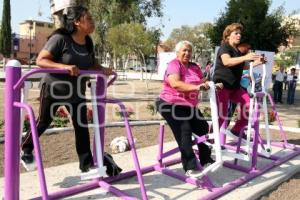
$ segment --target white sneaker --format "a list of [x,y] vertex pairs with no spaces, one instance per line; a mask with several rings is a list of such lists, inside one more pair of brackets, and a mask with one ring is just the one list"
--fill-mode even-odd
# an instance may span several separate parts
[[106,166],[100,167],[94,166],[88,169],[90,170],[86,172],[81,172],[80,177],[81,175],[81,180],[86,180],[102,177],[108,177],[106,173]]
[[196,170],[187,170],[185,174],[187,176],[194,179],[200,179],[204,174],[203,175],[202,171]]

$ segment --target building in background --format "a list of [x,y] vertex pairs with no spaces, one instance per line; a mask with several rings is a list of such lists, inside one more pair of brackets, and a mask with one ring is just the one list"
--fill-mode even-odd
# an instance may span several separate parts
[[55,30],[54,25],[53,23],[34,20],[24,20],[26,21],[20,23],[20,33],[19,35],[15,34],[13,34],[12,51],[12,57],[17,59],[21,61],[22,64],[27,64],[34,61],[36,57],[39,52],[43,47],[49,35]]

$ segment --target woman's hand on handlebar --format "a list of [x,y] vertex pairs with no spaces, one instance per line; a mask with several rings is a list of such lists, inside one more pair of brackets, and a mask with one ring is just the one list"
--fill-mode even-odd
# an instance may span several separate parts
[[80,72],[79,68],[75,65],[66,65],[65,69],[68,70],[70,75],[73,76],[77,76],[81,73]]
[[102,69],[101,69],[104,75],[105,74],[107,76],[109,76],[113,74],[113,68],[111,67],[108,68],[102,67]]
[[263,57],[261,54],[259,58],[254,60],[253,65],[255,67],[259,65],[267,63],[267,59],[264,55]]
[[253,52],[251,52],[247,54],[243,57],[245,57],[245,61],[251,61],[255,60],[260,59],[260,55],[257,54]]
[[[210,87],[208,83],[209,82],[206,82],[199,85],[199,90],[206,90],[210,89]],[[216,90],[220,90],[223,89],[224,85],[223,87],[223,83],[218,83],[214,84]]]
[[198,87],[199,87],[199,90],[208,90],[210,88],[208,84],[208,82],[203,82],[205,83],[201,83]]
[[216,83],[215,86],[216,90],[220,90],[223,89],[224,86],[223,83]]

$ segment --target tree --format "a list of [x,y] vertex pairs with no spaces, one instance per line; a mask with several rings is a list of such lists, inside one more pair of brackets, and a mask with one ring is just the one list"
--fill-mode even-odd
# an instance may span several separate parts
[[254,0],[250,1],[246,0],[229,0],[225,9],[225,12],[221,13],[221,15],[216,21],[216,22],[209,31],[209,36],[214,47],[220,45],[221,40],[223,31],[226,26],[234,22],[240,22],[244,27],[244,29],[241,42],[245,42],[250,43],[253,49],[257,49],[277,52],[280,45],[287,45],[286,39],[288,38],[290,31],[292,27],[291,24],[287,25],[282,24],[284,11],[283,7],[280,7],[274,11],[270,14],[268,14],[269,9],[271,2],[270,0]]
[[154,31],[147,31],[143,24],[137,23],[128,23],[130,24],[125,23],[114,27],[110,29],[107,36],[108,42],[112,48],[113,52],[118,56],[126,55],[135,53],[140,59],[145,66],[146,64],[145,57],[150,55],[154,53],[155,46],[157,42]]
[[109,29],[118,25],[125,23],[132,23],[130,22],[146,24],[146,19],[153,16],[162,17],[162,7],[161,0],[125,0],[89,0],[89,6],[90,10],[96,22],[97,22],[95,34],[93,36],[95,43],[96,48],[100,56],[102,57],[112,50],[107,44],[107,33]]
[[3,8],[2,21],[0,33],[0,51],[3,55],[5,57],[10,57],[11,51],[11,22],[10,5],[10,1],[8,0],[4,0],[3,3]]
[[176,43],[177,43],[182,40],[186,40],[190,41],[193,45],[194,46],[193,53],[194,57],[194,61],[201,63],[201,65],[205,64],[209,59],[210,61],[211,48],[211,44],[209,39],[207,35],[207,33],[212,24],[208,23],[202,23],[198,25],[193,27],[187,26],[182,26],[181,28],[177,28],[172,31],[167,41],[166,40],[166,45],[170,46],[173,50],[175,47]]
[[286,51],[285,51],[281,53],[276,55],[275,59],[275,63],[279,66],[284,66],[286,68],[293,65],[294,65],[298,64],[296,63],[299,55],[300,55],[300,51],[294,50],[288,50]]
[[[110,29],[107,35],[108,42],[112,48],[112,50],[114,53],[114,57],[124,57],[124,55],[128,55],[127,57],[135,55],[141,60],[143,66],[146,67],[146,57],[152,55],[153,55],[157,41],[156,36],[156,32],[152,30],[146,30],[143,24],[137,23],[128,23],[130,24],[124,23],[126,24],[121,24]],[[141,78],[143,81],[143,69],[141,69]],[[148,81],[147,84],[147,89],[148,87]]]

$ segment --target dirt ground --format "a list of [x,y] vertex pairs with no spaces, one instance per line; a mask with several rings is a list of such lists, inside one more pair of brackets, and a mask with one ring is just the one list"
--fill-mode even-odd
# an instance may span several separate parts
[[[159,119],[159,115],[152,115],[150,110],[147,109],[147,105],[152,104],[160,89],[162,83],[155,81],[148,84],[141,81],[132,81],[129,83],[119,82],[108,90],[108,96],[122,99],[127,107],[131,107],[134,111],[135,114],[133,115],[132,120],[140,120]],[[74,139],[73,132],[65,132],[61,133],[56,133],[47,135],[43,135],[40,139],[41,143],[43,162],[45,168],[78,161],[74,145]],[[281,184],[268,194],[261,197],[261,200],[293,200],[300,199],[299,189],[300,181],[300,173],[297,173],[287,181]],[[133,135],[137,139],[136,146],[139,148],[157,144],[157,137],[159,133],[159,125],[152,125],[150,126],[136,126],[132,127]],[[106,128],[105,152],[111,152],[109,145],[112,139],[119,136],[126,135],[124,127]],[[111,122],[121,120],[115,113],[116,107],[109,105],[107,108],[107,121]],[[39,95],[38,89],[34,88],[30,93],[29,101],[33,106],[34,110],[36,111],[38,107],[38,103],[37,99]],[[294,144],[300,145],[300,134],[291,133],[287,133],[289,141]],[[0,144],[0,177],[3,176],[4,144]],[[169,128],[166,128],[165,141],[169,141],[174,140],[171,132]],[[0,95],[0,104],[3,105],[3,97],[4,95]],[[0,107],[0,113],[3,113],[4,107]],[[1,84],[0,89],[3,94],[3,84]],[[279,138],[278,134],[275,134],[275,140]],[[297,108],[299,108],[299,102],[297,102]],[[21,171],[24,172],[24,170],[21,166]],[[289,108],[287,112],[292,112]],[[0,119],[4,118],[1,114]],[[90,138],[92,139],[93,135],[92,133]]]

